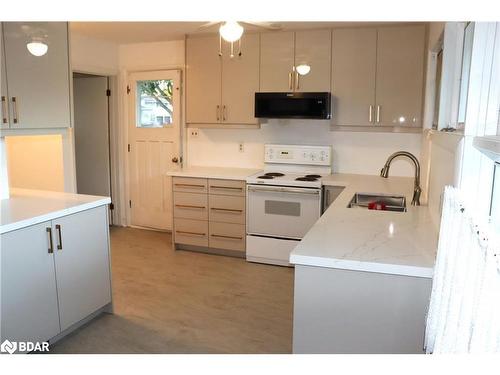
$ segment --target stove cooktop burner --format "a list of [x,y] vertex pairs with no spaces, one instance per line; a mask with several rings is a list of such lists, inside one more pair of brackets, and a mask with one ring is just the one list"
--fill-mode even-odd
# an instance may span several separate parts
[[317,178],[305,176],[306,177],[299,177],[294,180],[298,181],[317,181]]
[[285,175],[283,173],[275,172],[269,172],[264,174],[266,175],[264,176],[277,177],[281,177]]
[[274,179],[274,178],[273,176],[265,175],[263,175],[261,176],[256,177],[259,179]]
[[309,174],[305,176],[305,177],[309,178],[313,178],[317,179],[322,177],[321,175],[315,174]]

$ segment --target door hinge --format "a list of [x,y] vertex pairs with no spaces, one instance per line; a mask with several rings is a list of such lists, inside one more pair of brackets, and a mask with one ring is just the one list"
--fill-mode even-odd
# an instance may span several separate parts
[[131,150],[131,147],[129,143],[128,145],[128,152],[132,151]]
[[132,207],[132,203],[130,199],[129,201],[129,205],[130,209]]
[[129,85],[127,85],[126,91],[127,89],[127,94],[129,94],[131,90]]
[[106,96],[109,96],[107,97],[111,96],[111,91],[112,90],[108,89],[106,91]]
[[109,204],[109,209],[112,210],[114,210],[114,204],[112,203]]

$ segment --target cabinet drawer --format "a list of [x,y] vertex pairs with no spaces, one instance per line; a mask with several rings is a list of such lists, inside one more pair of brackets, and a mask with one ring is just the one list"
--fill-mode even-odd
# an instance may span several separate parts
[[245,225],[224,223],[212,222],[210,224],[210,232],[209,247],[214,248],[232,250],[241,251],[245,251]]
[[173,177],[173,191],[180,192],[203,193],[207,193],[207,179],[201,178],[193,178],[177,177]]
[[175,219],[174,222],[175,239],[175,243],[187,244],[191,245],[200,246],[208,246],[208,221],[195,220],[187,219]]
[[245,224],[245,197],[238,196],[209,195],[209,215],[210,221],[231,223],[238,224]]
[[173,210],[175,218],[181,218],[203,220],[208,220],[208,203],[207,205],[208,195],[206,194],[194,193],[178,192],[174,192],[173,198],[174,204]]
[[241,180],[233,180],[213,179],[209,179],[209,193],[219,195],[226,195],[245,196],[245,192],[246,182]]

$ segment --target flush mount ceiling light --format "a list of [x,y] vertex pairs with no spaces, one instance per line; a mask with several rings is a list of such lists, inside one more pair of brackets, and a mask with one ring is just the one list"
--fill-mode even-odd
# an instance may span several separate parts
[[28,42],[26,46],[29,52],[33,55],[38,57],[42,56],[46,54],[48,50],[48,46],[44,39],[35,37],[28,41]]
[[226,21],[220,26],[219,31],[221,37],[226,41],[231,43],[239,40],[243,34],[244,30],[244,29],[238,22],[234,21]]
[[309,65],[305,64],[300,64],[302,65],[298,65],[296,68],[297,73],[301,75],[306,75],[310,72],[311,68]]

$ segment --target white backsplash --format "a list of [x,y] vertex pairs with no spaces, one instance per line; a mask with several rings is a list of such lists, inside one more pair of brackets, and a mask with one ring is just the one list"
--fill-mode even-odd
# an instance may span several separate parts
[[[200,129],[198,137],[193,137],[187,134],[187,160],[189,165],[258,168],[263,167],[264,143],[273,143],[311,145],[331,145],[333,149],[333,171],[339,173],[347,173],[377,175],[390,154],[399,150],[409,151],[420,159],[421,143],[421,134],[398,133],[344,132],[330,131],[329,121],[274,120],[262,125],[261,129]],[[404,159],[395,161],[391,167],[391,175],[398,176],[414,176],[413,165]],[[239,143],[243,143],[243,152],[239,152]]]

